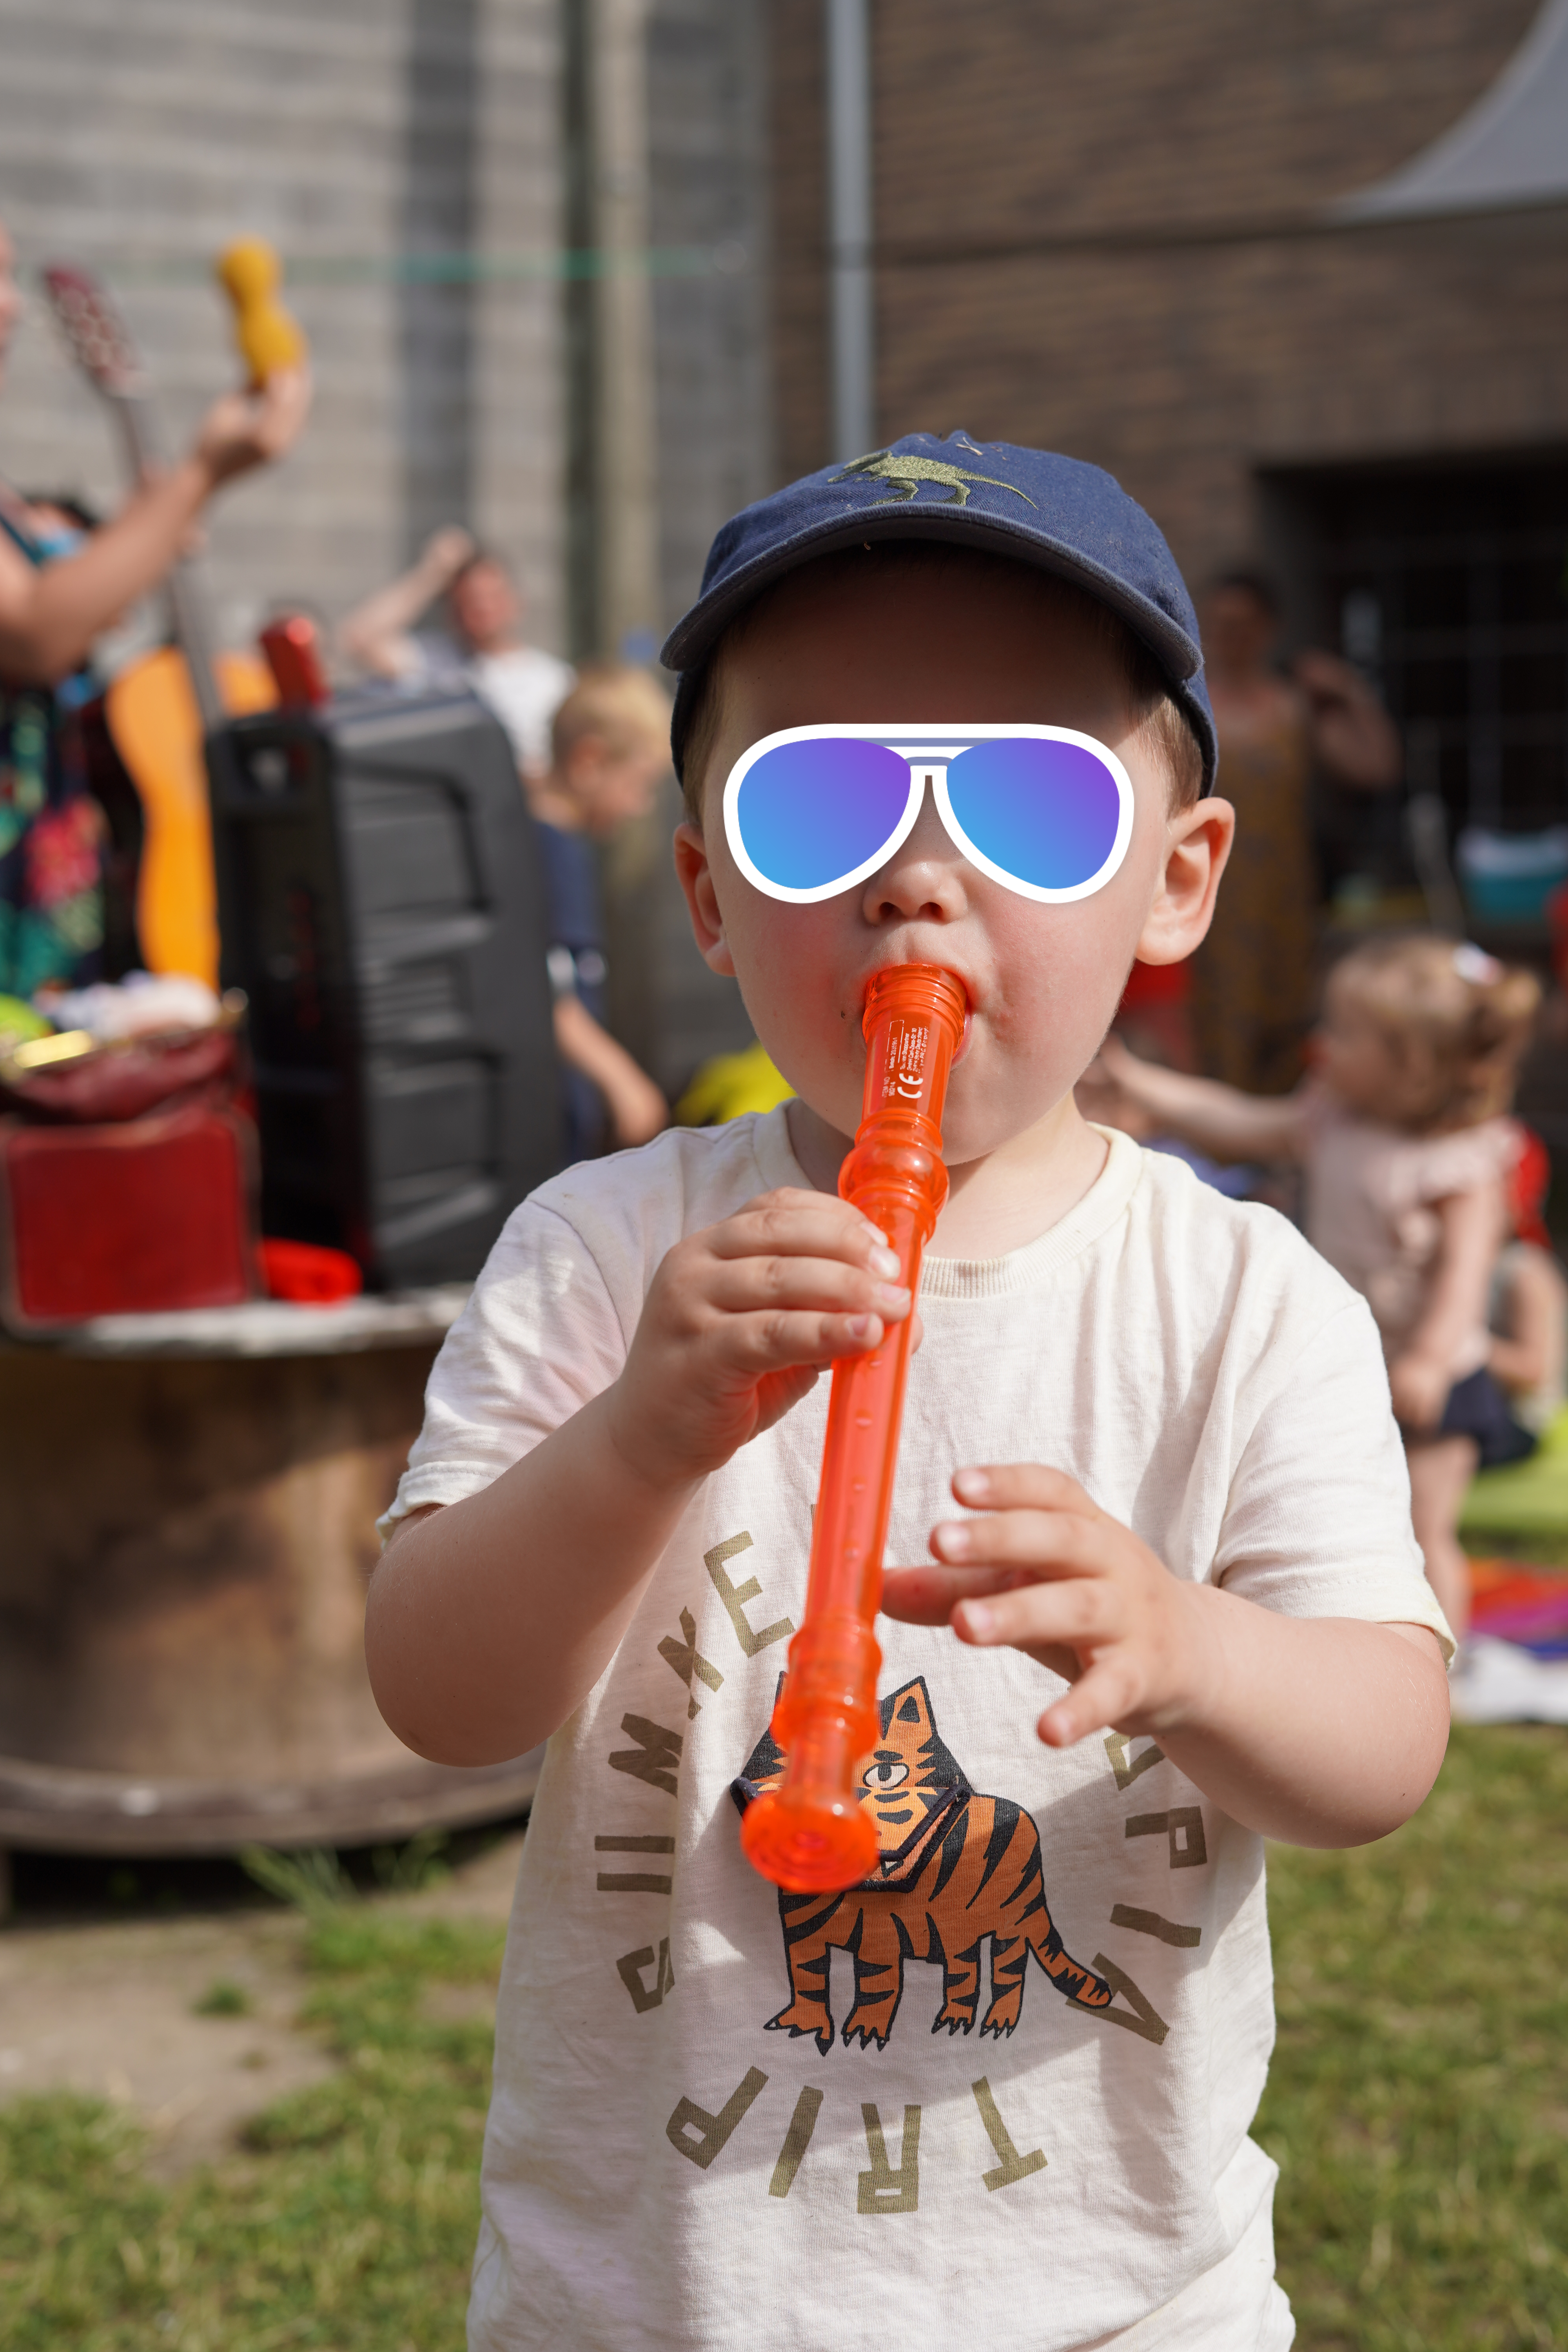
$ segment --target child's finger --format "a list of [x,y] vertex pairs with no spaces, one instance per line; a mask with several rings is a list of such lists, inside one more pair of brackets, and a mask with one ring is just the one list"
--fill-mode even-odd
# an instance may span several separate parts
[[946,1564],[1032,1569],[1042,1578],[1103,1574],[1109,1564],[1110,1528],[1103,1517],[1066,1510],[1013,1508],[973,1519],[940,1522],[932,1530],[930,1541],[934,1556]]
[[985,1568],[966,1570],[922,1565],[885,1570],[882,1602],[883,1612],[901,1622],[931,1625],[948,1625],[954,1607],[959,1601],[983,1598],[1035,1580],[1033,1570]]
[[1075,1511],[1093,1516],[1103,1516],[1079,1484],[1065,1473],[1040,1464],[971,1465],[955,1472],[951,1487],[956,1499],[969,1508],[984,1511],[1025,1507],[1055,1511]]
[[773,1255],[832,1256],[862,1265],[892,1278],[900,1272],[899,1261],[878,1228],[849,1204],[816,1192],[783,1191],[763,1197],[709,1231],[704,1239],[714,1256],[731,1258]]
[[707,1294],[709,1305],[729,1314],[744,1314],[769,1308],[817,1309],[852,1314],[875,1313],[886,1321],[902,1321],[910,1311],[911,1298],[909,1288],[840,1260],[816,1257],[753,1256],[718,1263],[711,1271]]
[[1125,1598],[1110,1580],[1079,1578],[1051,1583],[1032,1582],[1011,1590],[958,1599],[952,1612],[952,1623],[958,1637],[973,1646],[1008,1646],[1032,1650],[1047,1645],[1077,1650],[1120,1639],[1126,1628]]
[[731,1372],[742,1385],[785,1368],[799,1366],[825,1367],[839,1357],[869,1352],[879,1344],[887,1326],[877,1315],[774,1310],[770,1312],[728,1316],[716,1323],[707,1341],[712,1351],[710,1360],[721,1373]]
[[1115,1727],[1135,1713],[1142,1696],[1142,1678],[1124,1654],[1115,1653],[1091,1666],[1038,1720],[1038,1736],[1046,1745],[1062,1748],[1107,1726]]

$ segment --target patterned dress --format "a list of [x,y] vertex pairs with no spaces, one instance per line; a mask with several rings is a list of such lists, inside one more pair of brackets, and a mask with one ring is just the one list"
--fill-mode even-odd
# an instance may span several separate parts
[[[26,999],[47,982],[75,986],[97,977],[104,934],[102,869],[107,831],[102,811],[89,788],[80,741],[70,721],[87,682],[80,673],[57,688],[0,681],[0,993]],[[30,532],[21,503],[7,497],[0,504],[0,530],[35,566],[63,551]]]
[[1303,1046],[1313,1015],[1316,879],[1309,806],[1310,755],[1306,726],[1297,719],[1250,740],[1223,742],[1219,790],[1237,810],[1237,836],[1208,936],[1191,960],[1191,1014],[1198,1063],[1204,1075],[1255,1094],[1289,1093],[1303,1074]]

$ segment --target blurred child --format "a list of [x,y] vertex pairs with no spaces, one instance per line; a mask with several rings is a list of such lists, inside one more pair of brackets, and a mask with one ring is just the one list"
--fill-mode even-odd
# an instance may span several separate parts
[[1308,1238],[1369,1303],[1379,1327],[1410,1471],[1414,1521],[1430,1580],[1451,1626],[1461,1632],[1468,1616],[1468,1572],[1455,1530],[1466,1489],[1477,1468],[1523,1458],[1535,1442],[1513,1415],[1489,1360],[1489,1292],[1510,1223],[1504,1184],[1521,1149],[1520,1130],[1504,1116],[1541,992],[1532,975],[1506,968],[1475,947],[1423,936],[1370,943],[1343,958],[1329,977],[1312,1080],[1293,1097],[1273,1101],[1144,1064],[1108,1038],[1097,1067],[1126,1098],[1202,1149],[1232,1158],[1300,1160],[1306,1171]]
[[524,773],[524,789],[543,849],[549,902],[548,944],[557,1049],[567,1069],[568,1155],[574,1160],[590,1156],[598,1147],[606,1107],[614,1139],[621,1147],[645,1143],[668,1122],[668,1108],[660,1090],[604,1025],[606,974],[605,935],[596,844],[608,840],[623,824],[650,813],[659,780],[669,765],[669,704],[647,673],[632,667],[606,663],[585,669],[553,717],[549,766],[537,778]]

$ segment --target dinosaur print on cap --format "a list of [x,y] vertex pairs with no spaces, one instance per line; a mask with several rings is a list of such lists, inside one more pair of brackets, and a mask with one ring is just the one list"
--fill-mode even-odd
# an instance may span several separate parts
[[912,501],[923,483],[947,488],[948,497],[934,502],[966,506],[972,483],[1005,489],[1033,509],[1037,503],[1008,482],[914,453],[896,452],[889,447],[854,460],[829,479],[837,484],[860,476],[889,484],[889,497],[871,501],[873,506]]

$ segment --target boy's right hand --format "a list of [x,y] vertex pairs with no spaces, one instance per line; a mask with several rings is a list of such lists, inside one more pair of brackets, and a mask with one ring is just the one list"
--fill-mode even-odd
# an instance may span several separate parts
[[623,1371],[606,1396],[610,1436],[626,1463],[649,1485],[668,1490],[686,1486],[723,1465],[742,1444],[769,1428],[810,1391],[820,1370],[840,1356],[870,1353],[911,1307],[895,1255],[858,1210],[825,1193],[785,1187],[760,1197],[730,1219],[684,1239],[666,1255],[652,1283]]

